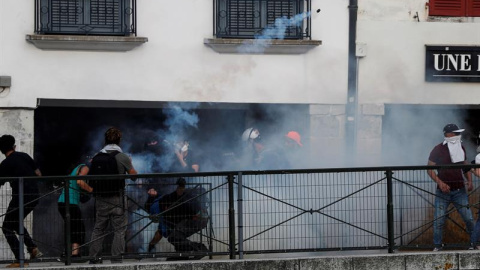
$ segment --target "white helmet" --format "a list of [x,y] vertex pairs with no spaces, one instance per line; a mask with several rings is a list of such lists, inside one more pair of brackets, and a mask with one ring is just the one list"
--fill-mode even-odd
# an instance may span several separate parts
[[252,127],[245,130],[242,135],[242,141],[248,141],[250,139],[255,139],[259,136],[259,132],[258,129]]

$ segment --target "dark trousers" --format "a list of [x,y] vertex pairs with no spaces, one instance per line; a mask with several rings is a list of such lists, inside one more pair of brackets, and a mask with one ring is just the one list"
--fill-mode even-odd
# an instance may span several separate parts
[[207,220],[205,219],[191,220],[193,219],[185,219],[175,225],[174,229],[173,229],[168,238],[168,241],[174,246],[176,251],[178,252],[195,251],[199,251],[207,249],[203,244],[191,241],[187,238],[196,233],[200,231],[207,226]]
[[[9,245],[14,255],[17,260],[19,259],[19,248],[20,244],[16,234],[19,230],[19,205],[18,198],[13,198],[10,202],[5,215],[2,230]],[[38,203],[38,201],[32,202],[27,204],[27,203],[38,198],[34,197],[25,196],[25,200],[24,217],[22,220],[22,224],[24,218],[30,214]],[[24,241],[28,251],[30,252],[33,248],[37,247],[29,234],[28,230],[24,226]],[[12,196],[18,196],[17,194]]]
[[[83,244],[85,240],[85,228],[83,223],[81,211],[78,205],[74,204],[70,204],[70,210],[69,208],[71,223],[70,221],[71,227],[70,237],[71,239],[71,243]],[[66,212],[65,203],[58,203],[58,209],[65,222],[66,220]]]

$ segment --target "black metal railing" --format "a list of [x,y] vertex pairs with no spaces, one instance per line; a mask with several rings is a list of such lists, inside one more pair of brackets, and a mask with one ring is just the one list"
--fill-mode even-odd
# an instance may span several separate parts
[[[126,179],[125,196],[127,200],[128,221],[126,237],[126,249],[122,259],[157,258],[179,258],[226,255],[233,259],[249,254],[354,250],[370,249],[389,250],[431,249],[433,245],[433,216],[436,185],[427,174],[428,169],[462,169],[479,168],[479,165],[453,165],[449,166],[429,166],[319,169],[279,171],[246,171],[176,174],[156,174],[102,176],[25,177],[13,183],[20,186],[39,184],[41,193],[31,202],[32,195],[25,193],[25,200],[19,200],[18,209],[24,209],[28,204],[36,205],[33,214],[28,216],[25,223],[34,241],[45,256],[35,260],[54,261],[63,260],[67,265],[73,261],[91,259],[88,255],[88,247],[94,241],[105,238],[103,259],[109,259],[112,230],[97,239],[91,237],[95,216],[95,204],[104,199],[100,195],[78,205],[82,214],[81,220],[71,220],[75,215],[66,215],[65,220],[60,216],[57,203],[60,194],[64,189],[65,202],[69,201],[67,180],[83,179],[87,181],[118,181],[118,177]],[[163,228],[161,219],[185,218],[177,210],[194,202],[201,204],[203,223],[195,228],[190,228],[191,235],[187,238],[204,249],[179,251],[169,232],[163,234],[164,241],[152,242],[157,230]],[[186,179],[186,188],[191,196],[155,213],[145,208],[148,191],[153,188],[165,195],[176,191],[176,181],[180,176]],[[470,241],[464,224],[452,204],[446,213],[447,219],[444,242],[446,248],[468,248]],[[75,237],[73,225],[79,223],[85,224],[85,241],[79,245],[83,259],[71,258],[71,243]],[[475,189],[469,193],[469,205],[461,205],[476,215],[479,208],[479,178],[474,178]],[[3,186],[0,196],[0,219],[5,217],[10,199],[10,191]],[[0,250],[0,261],[9,261],[14,259],[6,243]],[[69,203],[64,203],[68,214],[74,207]],[[148,246],[154,242],[155,249]],[[0,235],[0,242],[6,240]]]
[[250,39],[254,38],[269,39],[311,39],[311,0],[214,0],[214,36],[218,38],[243,38]]
[[136,0],[35,0],[35,33],[39,34],[80,35],[112,35],[123,36],[136,35]]

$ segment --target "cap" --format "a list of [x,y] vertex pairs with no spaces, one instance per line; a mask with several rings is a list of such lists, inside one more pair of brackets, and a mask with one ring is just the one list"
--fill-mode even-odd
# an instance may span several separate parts
[[177,185],[181,187],[185,187],[186,183],[186,180],[183,178],[178,178],[178,180],[176,182]]
[[299,133],[295,131],[290,131],[286,134],[286,138],[287,137],[291,139],[296,142],[299,146],[303,146],[301,142],[301,137]]
[[457,125],[455,124],[448,124],[444,127],[443,132],[446,133],[459,133],[464,131],[466,129],[459,129]]

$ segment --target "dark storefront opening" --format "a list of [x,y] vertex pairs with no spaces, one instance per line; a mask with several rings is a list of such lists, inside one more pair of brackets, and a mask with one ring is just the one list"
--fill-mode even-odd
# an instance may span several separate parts
[[[41,100],[40,105],[35,111],[35,151],[34,156],[44,175],[65,175],[69,173],[71,166],[77,163],[82,155],[90,155],[100,150],[103,145],[103,134],[108,127],[113,126],[120,128],[123,133],[123,140],[120,146],[129,154],[142,153],[148,132],[162,133],[169,132],[168,119],[172,104],[155,102],[115,102],[87,101],[81,102],[46,100]],[[198,116],[198,122],[195,127],[185,124],[184,134],[189,140],[191,145],[198,153],[207,165],[203,170],[213,171],[225,169],[225,164],[218,164],[225,161],[222,155],[234,151],[238,144],[242,133],[245,129],[253,126],[259,128],[263,139],[280,136],[290,130],[296,130],[303,134],[307,134],[308,128],[308,105],[274,104],[206,104],[177,103],[181,111]]]
[[[143,150],[147,139],[146,130],[157,132],[168,130],[168,121],[171,116],[172,104],[156,102],[84,101],[61,100],[39,100],[39,107],[35,110],[34,129],[34,157],[42,172],[46,176],[69,174],[72,166],[77,164],[82,155],[93,154],[103,147],[103,134],[108,127],[115,126],[121,129],[123,133],[122,149],[133,156]],[[270,136],[280,136],[288,130],[297,130],[302,134],[308,134],[308,105],[266,104],[202,104],[178,103],[179,112],[188,112],[188,116],[196,115],[198,119],[197,127],[187,127],[184,134],[190,141],[192,148],[196,150],[201,158],[201,171],[225,170],[230,158],[228,153],[234,151],[244,130],[252,126],[259,128],[266,142]],[[63,221],[57,209],[57,201],[61,191],[52,192],[54,183],[46,181],[40,184],[42,194],[49,194],[40,200],[38,210],[34,215],[33,231],[40,248],[46,256],[59,256],[63,250],[64,243],[63,234]],[[94,223],[94,199],[80,206],[85,225],[86,239],[90,239]],[[111,249],[105,245],[103,250],[107,255]],[[136,169],[140,173],[152,173],[143,171],[141,167]],[[82,252],[85,256],[87,252],[84,248]],[[110,239],[103,243],[111,243]]]

